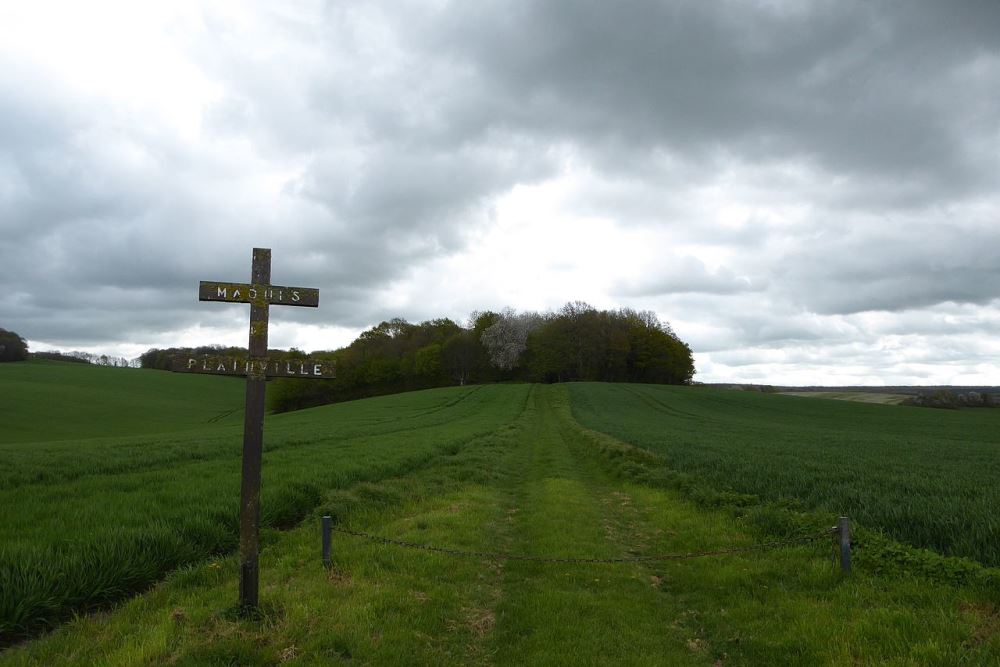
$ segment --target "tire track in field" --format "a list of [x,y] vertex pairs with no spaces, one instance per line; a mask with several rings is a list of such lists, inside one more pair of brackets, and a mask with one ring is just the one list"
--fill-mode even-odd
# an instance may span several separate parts
[[237,412],[243,412],[245,408],[240,407],[227,410],[222,412],[214,416],[209,418],[205,423],[210,424],[214,424],[219,422],[232,415]]
[[709,418],[706,416],[684,411],[669,404],[651,395],[645,391],[641,391],[637,388],[622,384],[618,386],[627,392],[634,396],[654,409],[655,411],[687,419],[703,420]]
[[[396,422],[403,420],[414,419],[437,413],[459,404],[471,397],[483,388],[486,385],[476,385],[469,387],[465,387],[458,397],[452,398],[430,408],[407,415],[397,416],[393,416],[368,420],[360,420],[355,424],[374,425],[378,425]],[[379,398],[377,395],[369,398]]]

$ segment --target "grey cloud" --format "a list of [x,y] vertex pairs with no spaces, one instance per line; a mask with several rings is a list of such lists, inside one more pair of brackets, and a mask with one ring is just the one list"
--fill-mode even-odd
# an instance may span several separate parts
[[[742,346],[755,346],[778,348],[788,344],[812,344],[834,339],[849,340],[863,335],[856,322],[835,315],[818,315],[786,303],[776,302],[767,291],[758,291],[730,294],[688,293],[673,293],[654,299],[655,308],[662,318],[676,324],[675,328],[684,336],[685,323],[692,323],[694,331],[687,335],[695,350],[709,352],[731,349]],[[700,333],[707,333],[708,337],[703,339]]]
[[[986,304],[1000,296],[1000,265],[996,262],[994,249],[1000,244],[1000,229],[988,219],[953,219],[968,214],[963,211],[938,210],[933,218],[859,225],[840,232],[821,234],[796,244],[797,250],[774,262],[776,279],[783,293],[812,310],[822,313],[851,313],[872,310],[900,311],[947,302]],[[828,227],[835,230],[835,222]]]
[[760,291],[762,286],[754,284],[747,278],[737,276],[729,268],[721,267],[714,271],[709,270],[704,263],[695,257],[664,254],[656,266],[649,267],[649,274],[637,282],[626,282],[619,285],[615,292],[619,295],[629,297],[643,297],[674,293],[729,294],[756,291]]
[[555,169],[543,152],[530,145],[517,147],[513,151],[501,141],[473,147],[458,145],[447,151],[429,151],[389,145],[378,145],[368,152],[355,173],[344,182],[343,166],[334,156],[321,158],[313,163],[295,192],[323,203],[335,217],[368,234],[379,234],[391,230],[407,234],[433,234],[445,250],[461,246],[462,225],[476,222],[472,212],[492,195],[506,190],[520,181],[530,181]]
[[920,335],[941,337],[961,335],[981,337],[988,340],[1000,325],[1000,300],[993,300],[984,307],[970,304],[957,304],[949,302],[930,308],[916,309],[888,314],[866,324],[870,331],[886,336]]
[[[656,145],[689,154],[725,146],[751,157],[789,156],[816,160],[836,172],[892,173],[955,189],[984,181],[980,166],[953,137],[973,119],[984,125],[981,95],[973,98],[953,78],[955,69],[984,53],[996,55],[996,35],[1000,30],[1000,9],[988,2],[908,5],[904,12],[887,3],[804,3],[790,12],[749,4],[673,3],[506,3],[458,5],[415,37],[427,51],[442,51],[454,60],[473,63],[491,96],[483,102],[481,128],[500,123],[573,139],[592,147],[621,138],[640,152]],[[996,114],[985,123],[988,133],[997,130]],[[1000,81],[1000,71],[993,68],[988,79]]]

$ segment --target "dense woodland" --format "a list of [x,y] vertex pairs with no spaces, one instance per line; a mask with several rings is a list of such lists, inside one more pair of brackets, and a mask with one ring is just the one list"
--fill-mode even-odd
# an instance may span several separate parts
[[[466,327],[446,318],[414,324],[398,318],[383,322],[366,331],[344,349],[309,353],[309,357],[336,361],[337,378],[329,381],[282,379],[273,381],[268,393],[272,410],[283,411],[380,394],[440,386],[511,381],[555,382],[581,380],[684,384],[691,382],[694,372],[692,353],[667,324],[660,322],[655,314],[628,309],[600,310],[575,301],[555,313],[473,312]],[[169,369],[171,356],[188,353],[245,356],[246,349],[212,346],[188,350],[151,350],[139,357],[143,368]],[[302,351],[271,351],[268,356],[294,358],[307,356]]]

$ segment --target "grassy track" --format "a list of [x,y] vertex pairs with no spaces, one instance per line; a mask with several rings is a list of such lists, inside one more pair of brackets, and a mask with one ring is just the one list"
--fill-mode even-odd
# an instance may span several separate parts
[[1000,484],[1000,410],[946,411],[834,401],[806,401],[799,398],[699,388],[581,383],[570,385],[574,416],[584,425],[662,455],[671,467],[713,487],[848,515],[867,527],[880,529],[899,540],[947,554],[972,558],[992,566],[1000,565]]
[[[664,627],[664,613],[672,606],[651,586],[634,565],[567,565],[514,560],[506,563],[498,578],[496,602],[490,613],[496,616],[496,628],[486,651],[500,664],[704,664],[704,660],[685,647],[683,628]],[[591,453],[577,450],[571,427],[555,404],[565,401],[564,390],[541,386],[535,393],[528,440],[511,456],[505,503],[507,523],[497,542],[505,551],[561,557],[614,558],[628,556],[629,535],[624,533],[613,499],[616,493]]]
[[621,460],[611,451],[594,445],[601,437],[573,421],[566,387],[532,387],[530,395],[484,394],[517,406],[496,425],[402,473],[323,490],[315,513],[301,527],[272,535],[262,556],[263,613],[259,619],[238,619],[231,612],[236,586],[237,559],[228,556],[178,570],[151,592],[108,614],[81,617],[46,637],[0,654],[0,664],[204,665],[357,664],[498,665],[665,665],[995,664],[1000,658],[995,603],[970,591],[891,574],[873,577],[861,571],[847,581],[837,577],[823,545],[785,547],[758,554],[642,564],[606,565],[545,564],[504,559],[460,558],[378,544],[336,534],[334,569],[325,571],[318,562],[318,515],[331,512],[341,526],[410,541],[478,551],[502,551],[555,556],[619,556],[682,552],[754,543],[763,537],[729,515],[697,508],[670,491],[622,481],[612,473]]

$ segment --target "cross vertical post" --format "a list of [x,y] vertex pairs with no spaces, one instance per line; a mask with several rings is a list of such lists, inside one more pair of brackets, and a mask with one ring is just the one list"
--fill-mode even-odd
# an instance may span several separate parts
[[850,574],[851,570],[851,550],[850,521],[848,517],[839,517],[837,527],[836,526],[838,543],[840,551],[840,558],[841,572],[845,574]]
[[270,285],[271,263],[271,249],[253,248],[251,283],[239,283],[200,281],[199,300],[229,303],[247,303],[251,305],[248,353],[247,358],[196,354],[174,356],[171,369],[177,372],[247,376],[240,504],[240,564],[239,605],[242,611],[254,610],[259,605],[259,543],[261,475],[266,378],[331,379],[336,377],[335,363],[325,359],[281,358],[268,358],[269,305],[315,307],[319,306],[319,290],[315,288]]
[[[265,374],[251,371],[247,375],[240,511],[240,568],[239,605],[244,610],[257,608],[259,600],[259,536],[263,425],[265,402]],[[251,303],[250,317],[249,352],[250,368],[254,367],[253,361],[267,360],[269,305],[265,302]],[[253,248],[251,283],[257,285],[266,285],[270,283],[271,261],[271,249]]]

